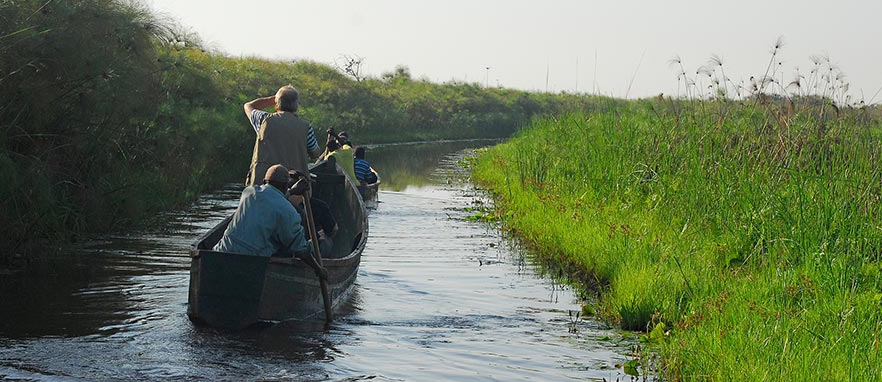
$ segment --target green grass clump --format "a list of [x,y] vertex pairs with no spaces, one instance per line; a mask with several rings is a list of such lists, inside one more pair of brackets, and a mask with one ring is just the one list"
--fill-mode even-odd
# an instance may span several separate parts
[[540,255],[555,261],[566,261],[592,274],[600,288],[598,315],[632,330],[648,330],[660,322],[673,329],[661,348],[663,373],[674,380],[882,380],[880,337],[882,326],[882,164],[882,130],[877,109],[836,107],[827,97],[778,99],[759,96],[744,99],[639,100],[624,104],[612,102],[594,112],[537,121],[512,140],[482,153],[474,167],[474,176],[495,195],[497,212],[503,222]]

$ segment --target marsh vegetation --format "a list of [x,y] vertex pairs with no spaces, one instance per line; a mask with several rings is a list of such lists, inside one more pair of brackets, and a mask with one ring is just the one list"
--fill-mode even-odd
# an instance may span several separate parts
[[570,264],[585,272],[599,297],[587,310],[632,330],[649,331],[662,322],[670,329],[660,347],[662,373],[673,380],[871,380],[882,378],[878,366],[882,360],[879,338],[882,327],[882,260],[880,220],[882,213],[882,132],[879,109],[850,98],[840,72],[826,60],[813,58],[811,71],[785,84],[776,68],[777,44],[767,73],[741,84],[724,77],[722,63],[713,59],[694,76],[679,73],[685,96],[678,98],[660,97],[619,104],[611,102],[593,111],[538,121],[509,142],[483,153],[476,165],[476,177],[495,194],[498,218],[547,260]]
[[193,199],[201,193],[225,183],[244,179],[255,136],[242,112],[242,103],[273,93],[282,85],[293,84],[302,92],[302,114],[320,133],[329,127],[351,132],[359,144],[444,139],[508,136],[535,115],[578,109],[593,101],[588,97],[563,94],[539,94],[481,86],[473,83],[436,84],[412,77],[407,67],[398,67],[379,77],[363,76],[355,63],[335,65],[304,61],[276,61],[245,57],[229,57],[209,49],[183,26],[156,16],[140,2],[115,0],[53,1],[24,0],[0,2],[0,175],[4,180],[0,186],[0,264],[25,262],[53,245],[75,239],[77,233],[109,230],[133,225],[156,212]]
[[[328,127],[350,131],[361,144],[443,139],[517,137],[484,153],[474,172],[497,197],[494,221],[501,221],[542,256],[586,272],[600,297],[586,309],[629,330],[651,330],[663,357],[661,372],[673,379],[879,380],[882,319],[882,232],[879,224],[882,194],[880,109],[867,100],[851,98],[842,72],[823,57],[813,57],[807,72],[782,73],[776,44],[763,74],[737,82],[726,76],[726,65],[717,57],[694,72],[676,58],[682,93],[634,102],[582,95],[529,93],[465,83],[436,84],[413,77],[404,66],[377,77],[364,76],[350,60],[337,67],[308,61],[286,62],[228,56],[206,49],[196,36],[171,21],[159,19],[137,2],[106,0],[66,2],[23,0],[0,3],[0,216],[0,268],[26,261],[53,245],[75,239],[78,233],[122,228],[244,175],[254,137],[240,105],[291,82],[303,93],[303,115],[320,131]],[[521,131],[535,116],[547,116]]]

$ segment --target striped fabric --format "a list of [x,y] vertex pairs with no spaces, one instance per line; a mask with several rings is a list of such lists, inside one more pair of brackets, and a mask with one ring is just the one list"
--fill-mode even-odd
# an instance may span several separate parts
[[[250,121],[253,128],[257,134],[260,134],[260,127],[262,123],[271,113],[257,109],[252,111],[250,118]],[[307,148],[309,152],[314,152],[319,150],[319,145],[315,135],[314,130],[311,124],[309,125],[307,136]]]
[[359,158],[354,159],[355,174],[358,181],[361,182],[370,184],[376,182],[376,176],[371,172],[371,168],[369,164],[366,160]]

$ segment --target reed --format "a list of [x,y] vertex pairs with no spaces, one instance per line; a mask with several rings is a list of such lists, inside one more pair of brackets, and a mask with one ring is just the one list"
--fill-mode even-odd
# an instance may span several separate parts
[[818,60],[811,77],[797,76],[796,84],[784,85],[777,68],[778,42],[765,74],[744,88],[725,76],[718,58],[698,74],[706,79],[680,77],[687,97],[638,100],[593,112],[537,121],[513,139],[482,154],[474,167],[475,177],[495,195],[498,217],[541,256],[566,262],[592,274],[600,286],[597,306],[587,309],[630,330],[649,330],[660,322],[673,329],[659,348],[662,358],[659,372],[674,380],[878,380],[882,377],[879,335],[882,325],[882,232],[880,228],[882,185],[880,109],[849,98],[840,72],[826,60]]

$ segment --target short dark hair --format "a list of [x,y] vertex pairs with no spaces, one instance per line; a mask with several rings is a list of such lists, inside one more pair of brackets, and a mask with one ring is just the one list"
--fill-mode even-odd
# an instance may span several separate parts
[[358,146],[355,150],[355,157],[357,158],[364,159],[365,154],[365,150],[364,147],[360,146]]
[[344,131],[342,131],[336,136],[338,136],[338,140],[341,145],[348,145],[352,146],[352,144],[348,133]]

